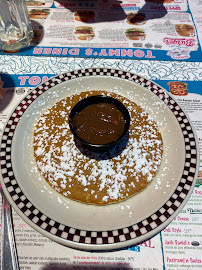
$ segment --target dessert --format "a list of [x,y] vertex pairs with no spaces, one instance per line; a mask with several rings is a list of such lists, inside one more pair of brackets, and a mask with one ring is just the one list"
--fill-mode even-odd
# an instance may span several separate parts
[[[146,188],[155,176],[157,172],[162,159],[163,149],[163,141],[157,125],[151,117],[139,106],[132,101],[118,94],[110,92],[96,90],[79,93],[66,98],[56,103],[44,113],[36,124],[34,131],[33,145],[36,164],[40,172],[53,189],[65,196],[71,199],[88,204],[105,205],[111,203],[116,203],[127,199]],[[70,130],[68,122],[69,113],[75,104],[86,97],[99,94],[111,96],[121,101],[127,108],[130,114],[131,120],[129,135],[124,137],[114,148],[109,151],[101,153],[95,153],[83,148],[75,139]]]

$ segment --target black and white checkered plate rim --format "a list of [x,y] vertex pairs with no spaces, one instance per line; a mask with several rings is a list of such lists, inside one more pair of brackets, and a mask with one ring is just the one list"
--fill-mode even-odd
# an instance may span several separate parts
[[[197,146],[194,133],[190,123],[185,114],[173,98],[162,88],[156,84],[146,79],[132,73],[115,69],[101,68],[91,68],[72,71],[56,76],[41,84],[25,97],[15,109],[9,119],[6,125],[2,136],[1,147],[1,171],[4,183],[8,192],[14,203],[23,216],[32,224],[40,230],[51,236],[52,238],[57,237],[70,243],[74,243],[95,246],[95,247],[100,245],[109,246],[114,244],[131,242],[138,243],[138,239],[140,239],[147,234],[149,235],[153,230],[157,231],[165,225],[167,220],[171,218],[183,203],[193,187],[194,182],[197,171]],[[61,224],[47,216],[36,208],[29,200],[19,186],[12,167],[11,160],[11,149],[12,139],[16,128],[21,117],[25,111],[32,103],[38,97],[46,91],[59,84],[66,81],[85,76],[106,76],[115,77],[131,81],[148,89],[161,99],[170,109],[178,122],[184,136],[185,148],[185,164],[183,174],[175,191],[169,199],[161,208],[150,216],[134,225],[127,227],[109,231],[84,231]]]

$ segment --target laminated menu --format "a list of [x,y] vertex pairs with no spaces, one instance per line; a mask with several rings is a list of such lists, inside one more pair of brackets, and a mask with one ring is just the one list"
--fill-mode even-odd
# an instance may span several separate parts
[[[19,259],[20,269],[35,270],[91,269],[98,270],[128,269],[135,270],[139,269],[144,270],[157,270],[168,269],[173,270],[196,269],[200,269],[202,264],[201,258],[202,242],[201,226],[202,222],[202,205],[201,201],[202,189],[202,167],[200,167],[197,181],[191,196],[185,206],[169,225],[159,233],[153,237],[135,245],[130,246],[121,250],[100,252],[79,251],[56,243],[38,232],[27,224],[17,213],[13,211],[13,219],[16,242]],[[201,82],[193,79],[200,75],[201,69],[200,63],[178,63],[178,69],[170,63],[158,62],[157,64],[146,61],[121,61],[105,60],[101,59],[95,63],[93,59],[85,59],[80,58],[72,59],[63,59],[44,57],[39,58],[33,57],[24,57],[22,58],[5,56],[1,58],[3,72],[0,77],[3,82],[2,99],[0,102],[0,132],[2,132],[10,114],[20,101],[26,97],[31,91],[41,83],[46,81],[52,77],[69,69],[76,68],[84,68],[101,65],[113,68],[119,67],[124,70],[132,70],[136,73],[141,64],[141,69],[140,74],[145,77],[152,77],[154,81],[169,92],[171,96],[177,100],[179,104],[188,115],[195,128],[197,134],[200,150],[202,149],[202,131],[201,110],[202,106],[201,89]],[[57,99],[57,92],[53,92],[54,99]],[[190,81],[186,79],[187,74],[188,71]],[[78,87],[81,87],[81,83],[78,83]],[[120,208],[120,212],[124,210]]]
[[[200,167],[197,181],[194,189],[188,202],[172,222],[159,233],[150,239],[120,250],[100,252],[96,251],[91,252],[87,251],[76,250],[56,243],[29,226],[17,213],[13,211],[13,219],[16,243],[18,254],[20,269],[35,270],[41,270],[72,269],[76,270],[81,269],[108,270],[112,269],[151,270],[155,270],[168,269],[172,270],[193,269],[200,269],[202,262],[201,257],[202,241],[202,237],[200,229],[202,222],[201,210],[202,180],[202,167]],[[158,83],[166,88],[178,101],[180,105],[189,115],[197,133],[201,148],[201,125],[200,112],[202,104],[202,100],[199,91],[200,86],[194,84],[190,81],[171,80],[167,81],[159,80]],[[1,110],[0,119],[0,129],[2,133],[4,123],[6,122],[10,113],[20,101],[33,90],[33,85],[45,80],[50,74],[43,75],[37,74],[24,74],[22,75],[10,75],[10,80],[6,82],[3,91],[3,99],[0,105]],[[1,75],[3,81],[5,80],[5,76]],[[4,107],[5,104],[9,104],[8,106]]]
[[[202,9],[202,3],[198,0],[191,1],[181,0],[129,0],[122,2],[115,0],[79,1],[51,0],[31,1],[27,0],[27,5],[33,28],[34,36],[29,47],[11,53],[14,54],[44,56],[59,56],[115,58],[134,59],[169,60],[199,61],[201,59],[202,25],[200,17]],[[1,54],[9,53],[1,50]]]

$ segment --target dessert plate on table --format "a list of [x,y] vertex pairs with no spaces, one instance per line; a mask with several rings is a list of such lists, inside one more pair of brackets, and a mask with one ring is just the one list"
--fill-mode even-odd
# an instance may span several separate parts
[[[15,211],[33,228],[44,235],[57,242],[70,247],[86,250],[110,250],[122,248],[142,242],[155,235],[168,225],[181,210],[188,200],[195,185],[199,164],[199,150],[195,132],[189,119],[175,100],[168,92],[153,82],[130,72],[105,68],[93,68],[72,71],[54,77],[38,86],[27,95],[12,112],[4,128],[1,141],[1,179],[4,192]],[[58,101],[69,95],[88,90],[103,90],[116,92],[134,101],[150,114],[157,123],[163,139],[163,158],[157,174],[145,190],[122,202],[101,206],[83,204],[64,197],[51,188],[41,175],[36,166],[33,153],[33,133],[35,125],[45,111]]]

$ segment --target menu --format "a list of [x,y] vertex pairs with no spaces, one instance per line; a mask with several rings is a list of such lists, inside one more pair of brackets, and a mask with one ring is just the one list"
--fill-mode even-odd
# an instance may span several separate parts
[[[62,0],[26,0],[28,9],[34,32],[34,37],[31,42],[31,46],[11,53],[19,55],[52,56],[91,57],[96,58],[158,60],[169,60],[202,61],[201,45],[202,41],[202,22],[201,18],[202,4],[201,0],[126,0],[122,1],[114,0],[72,0],[68,1]],[[1,51],[0,54],[4,54],[9,52]]]
[[[69,248],[56,243],[36,231],[21,219],[15,211],[13,211],[13,218],[15,235],[20,267],[20,269],[35,270],[93,269],[104,270],[116,269],[145,270],[160,270],[164,269],[169,270],[202,269],[202,260],[201,256],[202,248],[202,235],[201,231],[202,221],[202,203],[201,199],[202,191],[202,167],[200,167],[197,182],[192,194],[187,203],[181,211],[167,227],[162,231],[150,239],[136,245],[120,250],[101,252],[80,251]],[[27,58],[20,59],[7,57],[4,67],[4,73],[0,74],[1,79],[4,83],[3,87],[2,98],[0,102],[0,133],[3,129],[4,123],[6,122],[10,113],[21,100],[37,85],[60,72],[64,69],[78,68],[82,65],[87,66],[95,65],[93,58],[84,63],[81,58],[71,59],[65,62],[60,58],[45,58],[41,57],[37,59]],[[166,89],[178,102],[188,115],[195,128],[198,139],[201,152],[200,158],[202,162],[202,119],[201,115],[202,107],[201,85],[199,81],[194,81],[194,70],[187,81],[178,71],[178,78],[174,75],[178,65],[175,61],[172,67],[170,63],[158,63],[159,67],[159,72],[155,72],[156,78],[151,79]],[[156,66],[149,61],[139,62],[133,65],[133,71],[140,69],[141,63],[141,74],[147,77],[152,74],[152,69]],[[122,69],[126,69],[132,64],[129,60],[123,61],[113,62],[113,60],[101,60],[98,64],[107,65],[115,68],[118,62]],[[162,77],[166,69],[173,76]],[[181,63],[179,68],[182,70],[187,68],[187,64]],[[188,70],[194,69],[194,64],[189,63]],[[17,72],[12,72],[13,65],[15,65]],[[31,72],[28,72],[27,66],[31,66]],[[198,67],[197,72],[201,71],[199,62]]]

